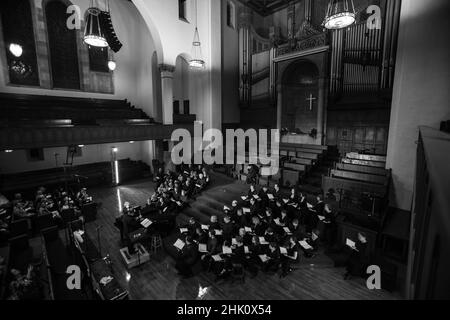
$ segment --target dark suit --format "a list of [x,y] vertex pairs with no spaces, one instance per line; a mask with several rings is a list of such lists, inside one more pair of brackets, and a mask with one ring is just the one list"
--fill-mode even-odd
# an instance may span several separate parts
[[187,245],[183,248],[179,254],[175,268],[178,270],[181,275],[188,276],[192,275],[192,272],[191,267],[197,262],[198,254],[198,246],[192,243]]

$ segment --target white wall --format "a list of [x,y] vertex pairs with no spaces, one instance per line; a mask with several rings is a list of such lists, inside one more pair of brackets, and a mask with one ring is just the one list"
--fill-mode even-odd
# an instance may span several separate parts
[[[149,116],[153,116],[154,112],[151,60],[153,53],[156,49],[154,42],[144,20],[137,9],[131,2],[125,1],[110,1],[112,16],[112,20],[118,37],[123,44],[122,48],[115,56],[117,64],[117,68],[114,73],[114,78],[115,94],[101,94],[69,90],[50,90],[38,88],[32,88],[13,86],[7,85],[5,78],[6,69],[0,73],[0,92],[61,96],[110,99],[127,99],[140,108],[144,110]],[[90,4],[90,0],[73,0],[70,2],[81,7],[82,17]],[[0,59],[4,59],[4,55],[0,55]],[[3,61],[1,65],[6,65]]]
[[239,39],[238,24],[239,20],[238,16],[241,4],[236,1],[232,1],[235,5],[236,21],[235,28],[228,27],[226,22],[227,13],[226,9],[228,0],[221,0],[222,4],[222,87],[222,103],[223,107],[222,111],[223,123],[240,123],[239,92]]
[[[203,56],[207,67],[203,70],[195,73],[191,72],[189,77],[194,78],[190,85],[192,113],[197,113],[197,118],[203,122],[205,128],[221,128],[222,93],[221,80],[221,8],[220,1],[202,0],[197,0],[197,21]],[[158,63],[175,66],[177,57],[182,54],[188,58],[191,54],[196,21],[195,0],[187,0],[188,14],[188,22],[178,19],[178,0],[134,0],[133,2],[141,13],[152,35],[158,55]]]
[[[0,174],[5,174],[22,172],[49,169],[61,166],[66,161],[67,147],[59,147],[57,148],[48,148],[44,149],[44,161],[28,161],[27,150],[16,150],[11,153],[0,152]],[[116,157],[120,160],[128,158],[135,161],[142,160],[151,166],[151,158],[148,153],[150,150],[144,147],[144,142],[136,142],[132,144],[127,141],[122,143],[118,143],[94,145],[87,145],[82,148],[82,157],[74,157],[73,165],[79,165],[100,162],[111,161],[111,148],[116,146],[119,150]],[[56,164],[55,153],[58,155]]]
[[[432,0],[428,1],[402,0],[397,61],[395,78],[388,149],[387,166],[393,170],[393,188],[392,198],[393,204],[402,209],[411,210],[413,186],[415,174],[415,165],[418,134],[418,127],[422,125],[438,128],[441,121],[450,119],[450,98],[449,91],[450,69],[450,47],[448,39],[450,4],[449,0]],[[450,150],[442,150],[442,152],[450,152]]]

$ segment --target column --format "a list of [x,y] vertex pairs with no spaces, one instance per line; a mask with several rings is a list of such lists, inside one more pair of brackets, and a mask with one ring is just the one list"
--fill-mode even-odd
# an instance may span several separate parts
[[326,79],[322,77],[322,78],[319,79],[319,88],[318,95],[319,93],[318,102],[317,123],[317,137],[316,141],[322,144],[324,140],[324,117],[325,113],[326,97]]
[[283,109],[282,101],[283,103],[282,96],[282,86],[283,85],[279,84],[277,86],[277,129],[280,130],[281,130],[282,122],[282,107]]
[[162,109],[162,120],[163,124],[168,125],[173,124],[173,82],[175,67],[170,65],[162,64],[159,67],[161,73]]

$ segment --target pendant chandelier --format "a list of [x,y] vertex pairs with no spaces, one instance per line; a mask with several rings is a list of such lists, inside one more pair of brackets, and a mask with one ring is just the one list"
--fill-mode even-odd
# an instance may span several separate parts
[[200,38],[197,25],[197,0],[195,2],[196,24],[192,46],[192,53],[191,51],[192,58],[189,62],[189,65],[191,69],[203,69],[205,66],[205,61],[203,60],[201,46]]
[[345,28],[351,25],[356,22],[356,17],[354,5],[353,0],[330,0],[327,11],[325,19],[323,25],[328,29],[332,30]]
[[83,40],[86,44],[94,47],[98,47],[103,48],[108,47],[108,44],[101,26],[100,15],[101,11],[98,7],[94,6],[94,0],[91,0],[91,7],[87,11],[85,31]]

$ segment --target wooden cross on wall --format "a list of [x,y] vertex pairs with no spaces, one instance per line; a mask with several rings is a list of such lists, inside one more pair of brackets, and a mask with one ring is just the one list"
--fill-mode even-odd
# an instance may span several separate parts
[[313,94],[310,94],[309,98],[305,99],[310,102],[310,111],[312,111],[313,107],[313,102],[318,99],[314,97]]

